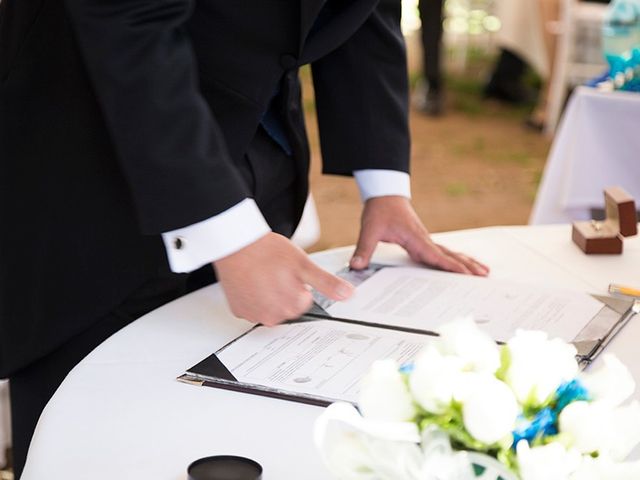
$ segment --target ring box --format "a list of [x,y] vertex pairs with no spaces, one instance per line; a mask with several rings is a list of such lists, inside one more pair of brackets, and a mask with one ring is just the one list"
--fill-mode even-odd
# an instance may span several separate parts
[[621,254],[623,250],[623,238],[637,235],[637,214],[634,200],[622,187],[610,187],[604,190],[606,217],[604,221],[585,221],[573,223],[572,239],[586,254]]

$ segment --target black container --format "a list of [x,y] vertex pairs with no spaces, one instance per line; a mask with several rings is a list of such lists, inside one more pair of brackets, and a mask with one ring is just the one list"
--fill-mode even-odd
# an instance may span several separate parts
[[189,466],[187,471],[189,480],[261,480],[263,470],[260,464],[250,459],[236,456],[212,456],[199,459],[195,461]]

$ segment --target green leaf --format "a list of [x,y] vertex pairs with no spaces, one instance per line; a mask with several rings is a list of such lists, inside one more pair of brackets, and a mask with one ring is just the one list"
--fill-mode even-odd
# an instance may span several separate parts
[[497,379],[498,379],[504,382],[506,378],[506,375],[510,367],[511,363],[511,354],[509,349],[507,345],[502,345],[500,348],[500,365],[495,375]]

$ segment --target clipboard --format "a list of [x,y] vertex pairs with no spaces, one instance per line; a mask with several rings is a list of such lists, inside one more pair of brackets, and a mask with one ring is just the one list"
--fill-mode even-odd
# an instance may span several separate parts
[[[240,382],[226,366],[218,358],[219,354],[239,340],[257,329],[268,328],[261,325],[257,325],[216,351],[216,352],[190,368],[176,380],[191,385],[211,387],[285,400],[317,406],[325,407],[341,399],[308,394],[270,387],[258,384]],[[313,313],[308,313],[295,320],[290,321],[285,323],[290,325],[321,320],[327,320],[338,323],[356,325],[384,330],[390,330],[433,337],[438,335],[433,332],[409,328],[375,324],[354,320],[337,318],[321,313],[321,308],[312,309]]]
[[[257,325],[233,340],[211,355],[189,369],[176,380],[193,385],[211,387],[268,397],[323,407],[342,399],[325,397],[257,384],[241,382],[233,374],[219,359],[218,355],[235,342],[257,329],[269,327]],[[577,350],[576,358],[582,369],[586,368],[606,347],[633,317],[640,313],[640,301],[633,301],[612,297],[595,295],[593,296],[604,304],[599,312],[577,336],[573,343]],[[432,331],[372,323],[355,320],[332,317],[323,312],[322,308],[316,306],[312,311],[295,320],[286,323],[291,324],[327,320],[340,323],[363,326],[421,335],[435,338],[438,334]]]

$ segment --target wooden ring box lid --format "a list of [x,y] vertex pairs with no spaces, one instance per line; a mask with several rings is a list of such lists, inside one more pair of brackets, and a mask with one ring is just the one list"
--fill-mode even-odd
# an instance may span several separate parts
[[623,250],[623,238],[637,235],[637,217],[634,199],[621,187],[609,187],[604,191],[606,219],[601,222],[595,220],[578,222],[574,222],[572,236],[574,242],[587,254],[621,254]]

